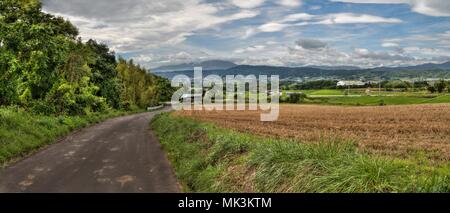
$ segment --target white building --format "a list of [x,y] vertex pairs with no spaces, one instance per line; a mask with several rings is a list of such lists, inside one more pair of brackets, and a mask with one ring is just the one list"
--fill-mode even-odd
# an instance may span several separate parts
[[338,88],[340,85],[341,87],[346,86],[362,86],[366,85],[366,83],[361,81],[339,81],[337,84]]

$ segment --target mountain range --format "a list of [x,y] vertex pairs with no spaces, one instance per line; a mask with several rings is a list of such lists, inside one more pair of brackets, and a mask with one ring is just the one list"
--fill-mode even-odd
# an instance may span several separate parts
[[235,63],[227,61],[221,60],[208,60],[210,61],[206,61],[194,63],[185,63],[174,65],[163,66],[152,69],[152,71],[157,72],[163,72],[193,70],[195,66],[196,67],[201,67],[205,70],[224,70],[232,68],[237,66]]
[[203,75],[217,75],[221,76],[232,75],[279,75],[281,79],[310,78],[343,79],[381,79],[416,78],[450,78],[450,62],[439,64],[434,64],[430,63],[415,66],[399,67],[382,67],[367,69],[350,66],[318,66],[296,67],[259,66],[247,65],[237,65],[232,62],[217,60],[196,63],[192,63],[160,67],[151,71],[156,74],[170,79],[174,76],[180,74],[184,74],[193,78],[193,68],[199,66],[203,66]]

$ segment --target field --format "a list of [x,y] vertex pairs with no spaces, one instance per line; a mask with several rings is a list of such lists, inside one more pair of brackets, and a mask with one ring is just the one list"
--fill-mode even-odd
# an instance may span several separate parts
[[[252,121],[252,117],[231,118],[217,117],[221,119],[239,121],[233,128],[248,122],[257,127],[248,133],[241,133],[207,122],[202,122],[190,117],[183,117],[165,113],[158,116],[152,121],[151,125],[173,165],[178,179],[186,192],[450,192],[450,164],[440,163],[431,165],[423,162],[414,160],[393,158],[389,156],[377,155],[361,152],[355,144],[348,140],[325,140],[317,142],[301,143],[288,139],[275,139],[252,134],[253,130],[258,129],[260,133],[263,128],[262,124]],[[273,129],[270,125],[265,129]],[[314,120],[309,123],[314,126]],[[204,117],[211,118],[211,114]]]
[[185,191],[192,192],[450,192],[450,94],[430,94],[426,91],[408,92],[382,92],[378,95],[366,95],[364,90],[351,90],[347,97],[344,90],[318,90],[296,91],[304,93],[308,96],[302,104],[280,104],[280,118],[275,122],[260,122],[261,111],[180,111],[162,115],[152,121],[152,125],[175,168],[176,173]]
[[425,158],[429,160],[450,161],[450,104],[424,104],[422,105],[415,105],[372,107],[349,107],[306,105],[281,105],[280,118],[277,122],[264,123],[259,121],[260,112],[254,111],[195,112],[187,111],[174,113],[178,115],[191,117],[203,121],[211,122],[223,127],[246,133],[250,133],[267,137],[292,139],[306,143],[312,143],[321,141],[340,140],[351,141],[357,144],[359,150],[374,154],[380,154],[403,158]]
[[289,92],[301,92],[307,95],[307,97],[303,103],[306,104],[334,105],[355,106],[368,106],[391,105],[421,104],[444,103],[450,103],[450,94],[431,94],[426,91],[387,91],[383,90],[379,92],[378,89],[372,89],[370,95],[366,95],[366,89],[353,89],[349,90],[337,89],[330,89],[328,90],[287,90],[283,92],[282,100],[287,98],[286,93]]
[[319,97],[311,97],[306,99],[305,104],[313,104],[336,105],[361,106],[368,106],[391,105],[421,104],[442,103],[450,103],[450,95],[430,96],[431,95],[418,96],[400,95],[395,96],[355,96]]

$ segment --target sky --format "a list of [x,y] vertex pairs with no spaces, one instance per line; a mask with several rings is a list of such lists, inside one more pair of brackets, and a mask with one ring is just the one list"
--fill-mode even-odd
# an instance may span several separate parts
[[72,0],[68,1],[54,0],[43,0],[44,11],[67,18],[79,28],[81,37],[86,40],[91,38],[107,44],[120,56],[131,59],[149,68],[175,64],[218,59],[231,61],[238,64],[284,66],[357,66],[366,68],[384,66],[406,66],[427,63],[442,63],[450,60],[450,0],[444,0],[126,0]]

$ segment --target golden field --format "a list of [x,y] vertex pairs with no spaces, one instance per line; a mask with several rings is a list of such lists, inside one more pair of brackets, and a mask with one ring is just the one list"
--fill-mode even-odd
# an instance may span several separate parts
[[211,122],[225,128],[233,129],[240,132],[256,134],[267,137],[294,139],[299,142],[312,143],[322,141],[352,141],[357,144],[360,150],[371,153],[388,155],[405,158],[422,156],[429,159],[450,161],[450,104],[435,104],[429,105],[378,106],[374,107],[353,107],[331,106],[301,105],[281,105],[279,121],[273,122],[260,122],[260,111],[186,111],[174,112],[179,116],[188,116],[203,121]]

